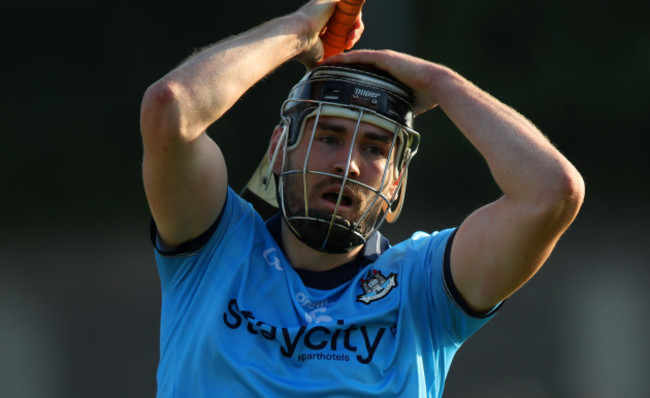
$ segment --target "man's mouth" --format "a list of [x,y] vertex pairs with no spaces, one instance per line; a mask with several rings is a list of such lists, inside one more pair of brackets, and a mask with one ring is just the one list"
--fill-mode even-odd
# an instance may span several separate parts
[[[339,192],[328,192],[323,195],[322,198],[327,201],[335,205],[336,205],[337,202],[339,197]],[[352,200],[349,196],[345,195],[341,195],[340,206],[344,206],[347,207],[352,205]]]

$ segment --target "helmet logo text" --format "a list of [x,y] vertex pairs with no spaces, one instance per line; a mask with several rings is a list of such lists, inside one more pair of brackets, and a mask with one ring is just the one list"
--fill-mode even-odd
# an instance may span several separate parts
[[355,86],[354,91],[354,95],[372,98],[375,99],[381,95],[380,93],[371,91],[366,89],[362,89]]

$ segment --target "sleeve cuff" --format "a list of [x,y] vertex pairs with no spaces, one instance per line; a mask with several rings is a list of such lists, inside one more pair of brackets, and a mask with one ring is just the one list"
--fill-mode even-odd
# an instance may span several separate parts
[[494,307],[486,312],[480,312],[473,310],[461,295],[455,284],[451,273],[450,260],[451,249],[457,230],[456,228],[449,237],[445,249],[443,263],[443,278],[445,289],[452,301],[468,315],[475,318],[487,318],[495,314],[505,301],[498,304]]

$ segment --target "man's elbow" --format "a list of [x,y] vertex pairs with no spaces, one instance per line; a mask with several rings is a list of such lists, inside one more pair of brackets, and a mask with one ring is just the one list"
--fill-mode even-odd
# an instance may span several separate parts
[[543,215],[557,224],[565,228],[569,226],[576,217],[582,205],[585,195],[585,183],[581,175],[573,166],[570,165],[557,174],[553,182],[544,195],[540,208]]
[[177,84],[163,78],[148,87],[144,94],[141,105],[140,120],[141,134],[144,141],[157,141],[163,138],[167,135],[179,134],[181,132],[182,120],[180,116],[180,105],[183,94],[183,89]]

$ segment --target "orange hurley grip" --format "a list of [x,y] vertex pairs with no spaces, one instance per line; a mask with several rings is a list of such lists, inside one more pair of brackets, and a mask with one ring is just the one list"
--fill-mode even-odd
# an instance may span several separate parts
[[324,34],[321,38],[324,49],[324,58],[343,52],[345,49],[348,34],[355,24],[365,0],[340,0],[337,4],[336,8],[333,14],[330,18],[327,24],[327,28]]

